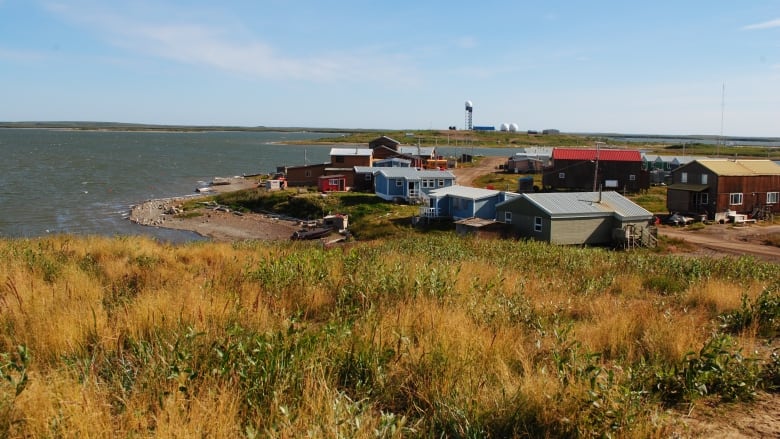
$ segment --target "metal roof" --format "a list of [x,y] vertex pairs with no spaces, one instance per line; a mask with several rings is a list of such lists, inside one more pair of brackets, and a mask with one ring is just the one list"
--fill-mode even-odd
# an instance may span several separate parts
[[433,156],[435,153],[435,147],[428,147],[406,146],[399,146],[397,150],[401,154],[413,156]]
[[[565,192],[543,193],[525,193],[520,195],[548,214],[552,218],[579,217],[600,217],[614,215],[625,220],[631,220],[652,219],[652,213],[614,191],[606,191],[604,192]],[[515,202],[519,198],[514,198],[500,204]]]
[[474,200],[492,197],[498,195],[500,191],[457,185],[446,187],[430,191],[429,196],[434,197],[438,197],[453,196],[461,198],[465,198]]
[[332,148],[330,152],[330,156],[371,156],[373,151],[369,148]]
[[452,172],[444,170],[420,170],[416,168],[388,167],[390,168],[377,168],[378,172],[389,178],[404,178],[408,179],[427,178],[455,178],[455,176]]
[[[597,149],[583,148],[554,148],[552,156],[553,160],[596,160]],[[612,161],[641,162],[642,160],[640,150],[598,149],[598,160]]]
[[706,160],[698,160],[696,161],[716,174],[722,176],[746,176],[769,175],[780,175],[780,166],[770,160],[738,160],[716,159],[710,159]]
[[374,161],[375,164],[390,163],[397,163],[410,164],[412,160],[395,157],[390,157],[392,158],[383,159]]

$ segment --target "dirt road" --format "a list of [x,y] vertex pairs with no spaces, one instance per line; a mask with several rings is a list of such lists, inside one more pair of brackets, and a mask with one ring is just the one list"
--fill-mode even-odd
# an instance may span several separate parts
[[698,230],[668,226],[660,226],[659,235],[682,240],[697,248],[692,252],[697,255],[717,257],[727,255],[753,256],[759,259],[771,262],[780,263],[780,248],[764,244],[764,240],[769,235],[780,233],[780,225],[763,225],[759,224],[737,227],[727,224],[714,224]]
[[482,158],[473,166],[460,167],[452,170],[453,173],[456,177],[457,184],[463,186],[472,186],[475,179],[483,175],[485,175],[495,171],[499,165],[505,163],[506,157],[488,156],[483,158]]

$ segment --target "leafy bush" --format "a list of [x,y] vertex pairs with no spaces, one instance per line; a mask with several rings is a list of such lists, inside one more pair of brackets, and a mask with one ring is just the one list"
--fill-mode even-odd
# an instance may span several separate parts
[[713,335],[697,353],[690,351],[680,363],[660,367],[654,374],[652,386],[653,390],[665,404],[673,404],[691,401],[707,395],[718,395],[725,401],[744,400],[752,400],[761,381],[760,364],[754,359],[744,357],[738,350],[734,351],[734,340],[724,335]]
[[776,336],[780,330],[780,294],[778,294],[777,288],[767,288],[751,303],[747,296],[743,295],[741,305],[739,309],[720,315],[721,327],[729,332],[735,333],[756,325],[760,333],[765,336],[772,337]]

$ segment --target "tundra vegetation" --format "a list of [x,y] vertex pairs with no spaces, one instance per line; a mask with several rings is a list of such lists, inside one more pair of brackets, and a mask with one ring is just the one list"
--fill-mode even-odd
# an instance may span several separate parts
[[760,393],[780,390],[780,359],[776,343],[780,322],[780,272],[775,265],[748,258],[691,258],[647,252],[619,252],[508,240],[477,240],[440,232],[355,242],[331,248],[308,242],[193,243],[175,246],[140,237],[90,237],[54,236],[0,241],[0,436],[5,437],[598,437],[666,437],[687,434],[678,414],[695,410],[696,404],[745,404]]

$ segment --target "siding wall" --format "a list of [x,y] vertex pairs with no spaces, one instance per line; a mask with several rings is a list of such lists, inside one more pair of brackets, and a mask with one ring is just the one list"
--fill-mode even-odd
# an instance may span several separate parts
[[600,218],[586,218],[556,219],[551,221],[551,243],[568,245],[573,244],[587,244],[592,245],[607,244],[612,241],[612,230],[614,227],[614,222],[612,217],[602,217]]

